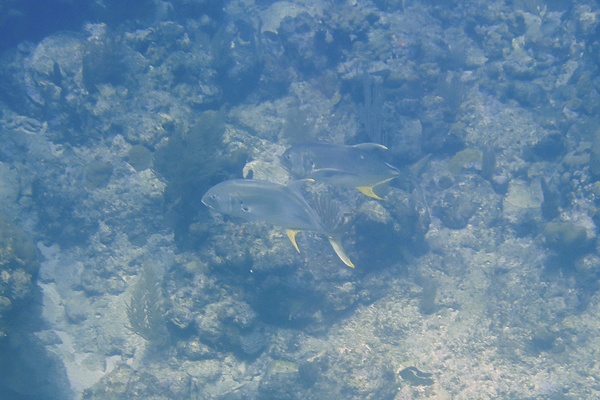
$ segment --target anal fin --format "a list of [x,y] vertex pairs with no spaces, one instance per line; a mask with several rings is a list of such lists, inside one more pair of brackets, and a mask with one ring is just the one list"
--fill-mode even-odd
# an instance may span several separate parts
[[372,198],[379,200],[384,200],[373,191],[373,187],[365,186],[360,186],[355,188],[365,195]]
[[328,236],[329,241],[332,247],[337,255],[344,264],[351,268],[355,268],[354,264],[352,262],[349,258],[344,249],[341,241],[341,237],[332,236]]
[[286,229],[286,233],[289,239],[290,240],[297,251],[299,254],[300,252],[298,245],[297,245],[295,237],[299,230]]

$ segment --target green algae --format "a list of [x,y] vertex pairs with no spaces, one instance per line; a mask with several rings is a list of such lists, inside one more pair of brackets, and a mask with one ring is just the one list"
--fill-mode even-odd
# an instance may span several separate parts
[[142,145],[133,145],[127,155],[127,161],[135,170],[139,172],[147,169],[152,166],[153,156],[152,152],[149,149]]
[[152,267],[145,265],[142,269],[139,279],[133,289],[130,302],[126,304],[126,310],[129,323],[128,329],[134,333],[154,344],[162,345],[168,338],[168,331],[166,327],[166,316],[163,297],[161,289],[161,282],[157,274]]
[[556,250],[560,253],[573,255],[578,253],[587,245],[587,233],[584,227],[571,222],[551,222],[545,225],[543,233],[546,245],[551,248]]
[[94,189],[103,187],[107,185],[113,173],[113,167],[111,163],[107,161],[95,160],[89,164],[86,169],[86,187],[89,189]]
[[448,168],[451,173],[455,175],[459,174],[463,169],[468,169],[481,164],[482,160],[482,153],[479,149],[467,148],[456,153],[450,160],[448,164]]

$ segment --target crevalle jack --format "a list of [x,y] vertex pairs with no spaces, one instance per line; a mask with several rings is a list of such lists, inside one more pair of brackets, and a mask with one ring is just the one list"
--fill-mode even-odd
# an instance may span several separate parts
[[302,181],[297,181],[287,186],[266,181],[249,179],[237,179],[222,182],[209,189],[202,199],[202,203],[208,207],[218,212],[253,222],[265,222],[285,228],[288,237],[297,251],[300,251],[295,238],[296,234],[300,231],[308,231],[327,236],[331,245],[338,256],[347,266],[354,268],[353,264],[347,255],[343,247],[338,227],[328,226],[324,223],[324,219],[316,212],[299,192],[295,186],[299,185]]
[[308,178],[335,185],[355,188],[369,197],[381,200],[382,198],[374,192],[374,188],[398,177],[400,172],[397,168],[385,162],[378,156],[377,151],[388,151],[385,146],[374,143],[365,143],[354,145],[342,145],[322,143],[293,145],[284,152],[281,158],[282,165],[297,179]]

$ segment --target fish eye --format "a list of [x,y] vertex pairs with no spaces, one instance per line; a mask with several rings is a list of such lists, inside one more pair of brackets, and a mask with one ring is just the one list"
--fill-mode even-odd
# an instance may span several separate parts
[[247,212],[246,213],[250,211],[249,207],[243,204],[245,203],[241,202],[240,203],[240,208],[243,212]]

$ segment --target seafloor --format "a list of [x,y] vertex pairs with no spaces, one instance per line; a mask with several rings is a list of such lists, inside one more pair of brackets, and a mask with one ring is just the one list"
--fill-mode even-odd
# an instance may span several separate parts
[[[352,0],[273,2],[268,0],[56,1],[55,14],[10,1],[0,3],[2,42],[0,61],[0,390],[4,399],[316,399],[590,399],[600,397],[600,264],[598,235],[600,187],[600,2],[593,0],[434,1]],[[298,255],[280,227],[241,221],[209,211],[199,200],[208,188],[224,180],[245,177],[284,183],[291,178],[278,159],[289,145],[316,141],[341,144],[375,142],[387,145],[386,160],[402,170],[401,177],[379,189],[384,200],[371,199],[352,189],[308,182],[303,191],[309,200],[326,193],[352,221],[344,235],[344,246],[357,268],[349,269],[337,258],[324,237],[300,232]],[[15,26],[32,26],[42,21],[36,37]]]

